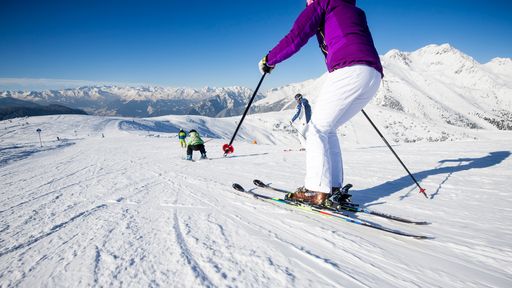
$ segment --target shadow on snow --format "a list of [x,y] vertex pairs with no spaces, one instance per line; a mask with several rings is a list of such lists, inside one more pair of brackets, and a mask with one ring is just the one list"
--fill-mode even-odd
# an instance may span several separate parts
[[0,167],[5,166],[14,162],[22,160],[34,154],[41,152],[49,151],[70,146],[76,144],[73,142],[69,142],[66,140],[62,140],[58,143],[45,143],[46,146],[40,148],[39,144],[25,145],[20,145],[0,148]]
[[[511,151],[495,151],[497,152],[492,152],[485,156],[478,158],[464,158],[440,160],[438,167],[413,174],[416,179],[420,182],[430,176],[442,174],[447,174],[446,178],[439,184],[435,192],[429,195],[431,200],[436,197],[442,189],[443,184],[455,173],[467,170],[487,168],[493,166],[498,165],[511,155]],[[362,203],[369,203],[377,200],[381,198],[392,194],[408,187],[412,187],[414,183],[408,174],[403,177],[390,181],[384,183],[377,186],[362,190],[359,190],[354,197],[355,202]],[[458,163],[457,166],[442,167],[440,166],[446,163]],[[408,197],[411,191],[401,197],[401,199]],[[415,185],[413,191],[417,193],[418,189]]]

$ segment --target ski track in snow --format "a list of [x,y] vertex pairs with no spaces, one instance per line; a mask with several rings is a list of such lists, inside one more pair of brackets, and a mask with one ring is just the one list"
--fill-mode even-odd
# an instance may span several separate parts
[[15,246],[7,249],[3,251],[0,251],[0,258],[8,254],[16,251],[30,246],[49,236],[63,228],[67,225],[71,223],[81,217],[86,217],[93,213],[97,210],[106,207],[106,205],[101,205],[88,210],[89,211],[84,211],[72,217],[68,220],[64,222],[55,225],[51,227],[49,231],[41,235],[35,237],[31,237],[31,239],[23,243],[15,245]]
[[201,283],[202,284],[209,287],[213,286],[213,285],[204,271],[200,268],[199,264],[195,261],[188,247],[180,229],[179,225],[179,221],[177,213],[175,211],[174,218],[175,223],[173,228],[176,234],[176,238],[180,247],[181,251],[181,255],[186,258],[187,262],[194,273]]
[[[0,166],[0,286],[63,286],[241,287],[509,287],[512,283],[512,260],[511,201],[506,191],[510,183],[507,175],[512,167],[507,144],[512,137],[503,134],[495,141],[414,144],[396,147],[431,195],[430,201],[422,197],[384,146],[350,146],[344,154],[349,180],[357,186],[353,198],[374,210],[432,222],[429,226],[406,225],[362,214],[355,217],[389,227],[434,236],[434,240],[414,240],[261,201],[231,188],[233,181],[253,190],[252,180],[273,181],[275,186],[291,190],[301,185],[305,153],[296,151],[284,152],[281,145],[252,145],[238,140],[236,154],[228,158],[222,157],[220,147],[225,140],[214,139],[205,145],[211,160],[191,162],[181,160],[183,153],[172,133],[164,133],[165,127],[157,126],[162,137],[135,128],[152,129],[151,120],[145,120],[139,125],[119,126],[122,119],[98,117],[30,117],[30,126],[13,123],[0,138],[0,151],[7,161]],[[69,133],[70,145],[50,145],[51,149],[36,149],[24,157],[17,156],[17,147],[25,147],[35,139],[22,131],[33,131],[36,124],[49,133]],[[273,137],[265,125],[260,127],[248,117],[252,133],[265,139]],[[212,119],[201,122],[214,131],[222,130]],[[278,141],[296,145],[293,138],[285,136]],[[279,196],[283,194],[257,189],[263,193]]]

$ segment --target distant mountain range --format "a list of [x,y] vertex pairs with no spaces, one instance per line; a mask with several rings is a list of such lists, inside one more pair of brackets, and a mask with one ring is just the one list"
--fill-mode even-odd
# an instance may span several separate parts
[[5,120],[13,118],[29,116],[41,116],[45,115],[66,114],[79,114],[86,115],[87,113],[81,110],[77,109],[73,109],[60,105],[55,104],[45,105],[41,105],[28,101],[21,100],[10,97],[2,97],[0,100],[0,120]]
[[[167,115],[198,115],[214,117],[223,117],[241,114],[248,99],[252,94],[252,90],[242,87],[213,88],[207,87],[202,89],[182,88],[147,87],[92,86],[71,89],[23,92],[19,91],[8,91],[0,92],[0,97],[11,97],[43,104],[58,104],[83,110],[93,115],[143,117],[149,117]],[[256,100],[263,98],[263,94],[258,94]]]
[[[370,105],[375,105],[417,119],[473,129],[484,128],[506,130],[512,130],[512,58],[496,58],[485,64],[481,64],[448,44],[442,45],[430,45],[413,52],[390,51],[381,57],[384,68],[385,77],[377,95]],[[148,117],[166,115],[200,115],[214,117],[234,116],[242,113],[253,91],[245,87],[206,88],[200,89],[180,88],[99,86],[89,86],[73,89],[44,91],[36,92],[6,91],[0,92],[0,97],[11,97],[41,104],[57,104],[84,110],[90,114],[141,117]],[[299,92],[309,98],[312,105],[324,82],[324,75],[319,78],[274,89],[258,94],[250,113],[286,110],[294,107],[293,95]]]

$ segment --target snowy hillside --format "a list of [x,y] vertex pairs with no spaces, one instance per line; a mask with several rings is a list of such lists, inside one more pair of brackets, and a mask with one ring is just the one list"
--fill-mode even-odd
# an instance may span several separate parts
[[[282,150],[299,147],[293,132],[286,124],[292,111],[249,115],[235,143],[235,154],[227,159],[222,156],[221,145],[227,142],[239,118],[211,118],[196,116],[168,116],[144,119],[90,116],[52,116],[20,118],[0,122],[0,283],[0,287],[304,287],[512,287],[512,199],[510,195],[511,147],[512,135],[510,131],[476,129],[443,123],[429,129],[459,136],[467,134],[466,140],[395,145],[395,149],[427,190],[430,200],[417,194],[417,189],[365,120],[357,117],[341,131],[347,182],[355,185],[353,201],[373,210],[433,223],[425,226],[414,226],[362,214],[350,215],[378,225],[434,237],[429,240],[410,239],[365,227],[264,202],[231,189],[231,184],[235,182],[253,190],[252,179],[257,178],[288,190],[303,185],[305,152]],[[181,128],[198,129],[205,137],[209,160],[190,162],[182,160],[184,153],[177,143],[176,132]],[[368,110],[378,124],[403,121],[405,114],[400,111],[372,106]],[[407,116],[415,127],[394,135],[394,129],[382,128],[389,138],[405,139],[415,136],[424,127],[412,116]],[[469,108],[477,103],[475,96],[467,95]],[[278,197],[283,195],[259,189],[254,191]],[[36,131],[42,129],[42,148]],[[457,103],[450,102],[442,106],[447,110]],[[404,110],[413,105],[404,101]]]
[[[442,45],[430,45],[411,53],[392,50],[382,57],[385,76],[377,95],[369,106],[375,109],[385,108],[390,113],[397,112],[399,117],[393,117],[393,122],[386,121],[385,125],[398,132],[407,128],[411,125],[420,126],[424,123],[431,123],[425,126],[436,127],[446,125],[474,129],[497,130],[512,130],[512,59],[497,58],[484,65],[480,64],[473,59],[447,44]],[[290,85],[269,91],[267,97],[255,103],[255,111],[266,110],[268,106],[275,110],[286,109],[293,105],[293,95],[300,92],[308,98],[313,105],[317,94],[324,82],[322,77],[318,79]],[[429,137],[423,137],[421,133],[414,136],[410,141],[421,141]]]
[[512,74],[512,59],[510,58],[494,58],[489,62],[484,65],[487,68],[491,70],[491,72],[498,74],[501,77],[508,83],[508,88],[512,85],[510,81],[510,78]]
[[376,100],[377,104],[397,110],[423,119],[434,120],[438,119],[448,124],[461,127],[512,130],[512,74],[508,74],[508,78],[501,78],[485,70],[485,65],[481,65],[471,58],[450,46],[446,44],[439,46],[431,45],[411,53],[401,53],[393,50],[384,56],[384,61],[387,68],[387,79]]

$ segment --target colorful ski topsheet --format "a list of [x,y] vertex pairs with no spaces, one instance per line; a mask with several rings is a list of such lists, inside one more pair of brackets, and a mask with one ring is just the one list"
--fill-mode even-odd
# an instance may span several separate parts
[[[402,217],[380,212],[364,208],[359,207],[358,208],[359,204],[349,203],[345,203],[342,205],[337,206],[338,210],[334,209],[328,209],[337,212],[341,210],[358,213],[356,212],[364,213],[392,220],[410,224],[421,225],[427,225],[431,222],[423,221],[419,221],[408,219]],[[289,193],[291,192],[286,190],[277,188],[267,184],[257,179],[253,180],[253,182],[256,186],[267,189],[283,193]]]
[[356,224],[390,233],[397,235],[419,239],[433,239],[430,236],[413,234],[402,231],[389,228],[375,224],[351,217],[340,212],[337,212],[303,204],[286,200],[284,199],[272,197],[245,190],[241,185],[235,183],[231,186],[236,190],[251,195],[256,198],[262,200],[266,202],[277,203],[298,209],[299,210],[308,212],[319,215],[324,216],[343,221]]

